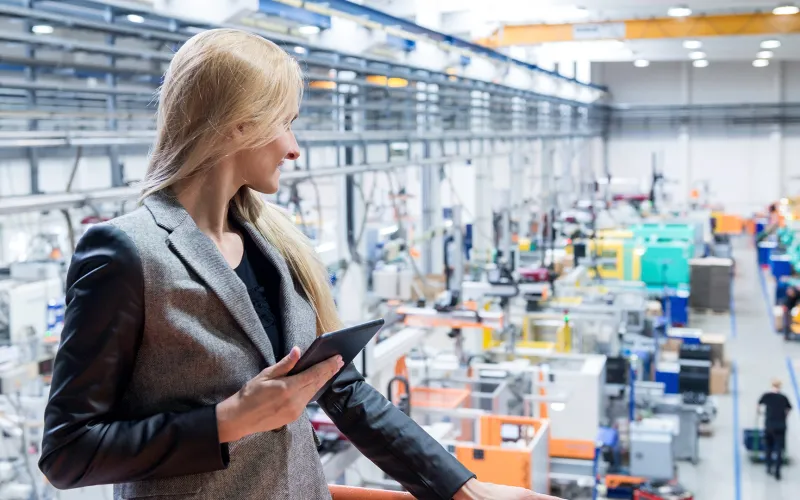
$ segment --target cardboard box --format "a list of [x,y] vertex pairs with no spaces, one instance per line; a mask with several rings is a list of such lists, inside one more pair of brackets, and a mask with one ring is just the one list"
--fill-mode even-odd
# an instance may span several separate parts
[[445,290],[445,275],[431,274],[425,277],[427,284],[427,288],[420,277],[415,277],[413,281],[412,294],[412,300],[416,301],[422,299],[431,302],[435,301],[436,297]]
[[724,363],[715,363],[712,367],[710,373],[710,380],[709,391],[711,395],[716,395],[729,394],[730,365],[726,360]]
[[661,350],[667,352],[679,352],[682,344],[682,339],[676,338],[670,338],[662,345]]
[[647,301],[647,308],[646,313],[648,317],[658,317],[662,316],[663,312],[662,305],[660,301]]
[[725,357],[724,347],[726,341],[726,337],[720,334],[706,333],[701,334],[701,343],[711,346],[711,359],[712,363],[724,363]]

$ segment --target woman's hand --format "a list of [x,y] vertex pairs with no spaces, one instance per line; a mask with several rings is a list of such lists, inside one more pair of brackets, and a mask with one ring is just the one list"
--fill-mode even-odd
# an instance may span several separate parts
[[301,373],[291,376],[287,376],[300,358],[300,350],[295,346],[287,356],[274,365],[267,368],[251,380],[247,382],[243,388],[234,395],[217,405],[216,411],[220,444],[238,440],[251,434],[275,430],[298,419],[315,393],[340,370],[343,364],[340,356],[335,356],[317,364]]
[[453,500],[563,500],[552,496],[536,493],[528,489],[499,485],[488,483],[483,483],[474,479],[470,479],[456,494]]

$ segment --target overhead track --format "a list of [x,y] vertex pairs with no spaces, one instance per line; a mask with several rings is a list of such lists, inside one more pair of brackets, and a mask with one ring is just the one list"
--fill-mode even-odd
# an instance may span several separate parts
[[675,18],[636,19],[593,23],[507,25],[500,28],[492,35],[476,42],[490,48],[533,45],[544,43],[612,39],[628,40],[649,39],[668,39],[725,36],[770,35],[800,33],[800,15],[784,16],[777,16],[770,13],[750,13],[744,14],[709,15]]
[[354,19],[384,27],[388,33],[402,37],[412,37],[417,40],[426,39],[489,58],[497,61],[509,63],[540,74],[546,75],[558,80],[567,81],[578,86],[597,90],[606,91],[605,87],[583,82],[566,76],[554,71],[550,71],[528,62],[516,59],[481,45],[450,35],[429,29],[412,22],[348,0],[276,0],[282,3],[303,8],[328,15],[344,14]]

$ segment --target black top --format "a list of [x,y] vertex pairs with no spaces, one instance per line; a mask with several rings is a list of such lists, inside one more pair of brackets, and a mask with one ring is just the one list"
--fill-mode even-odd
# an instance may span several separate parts
[[800,301],[800,292],[799,294],[796,290],[795,293],[793,297],[791,297],[787,294],[784,299],[784,304],[788,309],[791,313],[791,309],[795,307]]
[[280,277],[277,270],[261,252],[246,231],[241,231],[244,243],[244,252],[241,263],[234,269],[236,273],[246,286],[250,299],[273,348],[275,359],[279,360],[285,356],[283,334],[280,315]]
[[792,405],[786,396],[777,392],[768,392],[763,395],[759,401],[759,405],[763,405],[766,407],[765,430],[781,430],[786,429],[786,424],[788,411],[792,409]]

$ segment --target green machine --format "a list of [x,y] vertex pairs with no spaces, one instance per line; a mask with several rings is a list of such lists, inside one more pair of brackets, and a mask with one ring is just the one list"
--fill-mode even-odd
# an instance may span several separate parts
[[688,284],[690,280],[690,269],[689,260],[698,256],[704,249],[702,228],[701,224],[687,223],[659,223],[639,224],[630,228],[643,250],[641,257],[641,279],[649,286],[664,286],[675,287]]
[[681,241],[691,243],[691,256],[701,256],[704,249],[704,238],[702,225],[698,223],[690,223],[660,222],[658,223],[648,223],[638,224],[630,228],[636,239],[647,241]]
[[641,280],[649,286],[663,286],[676,287],[689,284],[690,280],[690,271],[689,260],[694,258],[694,245],[687,241],[660,239],[655,240],[651,239],[642,244],[641,265]]

